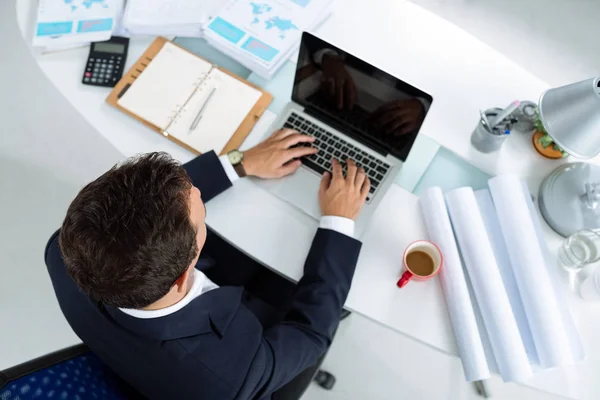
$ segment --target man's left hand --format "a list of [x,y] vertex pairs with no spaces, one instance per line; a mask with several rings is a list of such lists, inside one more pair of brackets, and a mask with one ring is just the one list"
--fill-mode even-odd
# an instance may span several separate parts
[[299,158],[317,153],[318,149],[313,147],[298,146],[294,146],[305,143],[312,143],[315,139],[311,136],[301,134],[294,130],[288,129],[282,129],[273,133],[267,140],[244,152],[244,158],[243,165],[247,175],[266,179],[271,178],[279,178],[290,174],[296,171],[301,165]]

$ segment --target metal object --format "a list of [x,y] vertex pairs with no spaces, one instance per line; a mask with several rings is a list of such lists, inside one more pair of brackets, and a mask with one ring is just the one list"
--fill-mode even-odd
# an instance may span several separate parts
[[545,178],[540,187],[539,196],[539,204],[541,213],[552,229],[562,236],[567,237],[583,229],[600,229],[600,167],[587,163],[580,162],[561,165]]
[[480,397],[486,398],[490,397],[484,381],[474,381],[473,384],[477,393]]
[[471,136],[471,145],[481,152],[486,153],[493,152],[499,150],[508,136],[505,132],[506,127],[502,124],[493,128],[490,125],[489,121],[493,121],[502,110],[501,108],[493,108],[485,111],[484,114],[488,122],[485,121],[481,115],[476,127]]
[[516,113],[514,114],[517,120],[514,126],[514,130],[523,133],[532,133],[535,129],[535,124],[537,104],[533,102],[529,101],[522,101]]
[[539,112],[542,122],[548,133],[556,143],[560,147],[573,156],[585,159],[593,157],[600,153],[600,77],[586,80],[576,83],[548,90],[541,95],[539,103]]

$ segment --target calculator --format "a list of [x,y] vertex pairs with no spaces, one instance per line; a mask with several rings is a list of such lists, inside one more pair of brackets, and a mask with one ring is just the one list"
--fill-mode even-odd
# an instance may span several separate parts
[[121,37],[112,37],[109,41],[92,43],[91,45],[87,63],[82,81],[83,84],[106,87],[114,87],[122,77],[128,49],[129,39]]

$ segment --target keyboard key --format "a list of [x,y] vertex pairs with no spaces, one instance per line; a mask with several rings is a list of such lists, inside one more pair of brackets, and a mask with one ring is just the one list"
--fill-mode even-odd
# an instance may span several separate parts
[[309,127],[308,129],[308,133],[312,134],[316,131],[311,127]]
[[347,142],[343,140],[341,140],[340,141],[342,144],[346,144]]
[[284,126],[284,128],[288,128],[293,129],[293,125],[289,123],[285,123]]
[[299,128],[302,124],[302,122],[300,121],[296,121],[293,123],[294,127]]
[[323,133],[327,132],[322,128],[318,128],[318,131],[322,133]]
[[317,164],[322,165],[323,165],[325,161],[321,158],[320,158],[317,160]]
[[333,146],[337,149],[340,149],[342,147],[340,143],[337,143]]
[[326,149],[327,148],[327,144],[326,143],[322,143],[318,146],[322,149]]
[[354,157],[356,153],[352,150],[349,152],[349,156],[351,157]]
[[356,161],[360,161],[362,160],[362,156],[361,154],[357,154],[355,159]]
[[377,174],[376,177],[377,180],[381,181],[383,179],[383,175],[379,174]]
[[304,132],[305,131],[308,129],[308,125],[304,124],[301,126],[301,128]]
[[369,165],[371,168],[374,168],[378,165],[373,161],[371,161]]
[[347,146],[343,146],[341,150],[343,152],[347,152],[348,151],[348,147]]
[[340,157],[341,155],[340,151],[336,150],[334,153],[334,157]]
[[313,136],[317,138],[321,138],[321,134],[317,131],[315,131],[313,135]]
[[300,121],[304,121],[304,118],[300,116],[297,116],[297,117]]
[[371,194],[375,192],[376,188],[372,186],[371,186],[369,190],[369,191]]
[[383,166],[377,166],[377,169],[376,170],[381,173],[384,174],[387,172],[387,168],[386,168]]
[[382,164],[382,161],[378,159],[376,159],[376,163],[378,164]]
[[303,157],[302,159],[301,157],[301,162],[305,165],[311,169],[312,169],[321,174],[322,174],[327,171],[320,165],[305,157]]
[[326,161],[324,165],[324,166],[327,170],[331,170],[331,163],[328,161]]
[[329,146],[327,150],[329,153],[333,153],[334,149],[332,146]]
[[334,140],[330,138],[327,142],[329,145],[333,145],[335,142]]
[[365,157],[369,157],[368,153],[367,153],[363,151],[361,151],[362,156]]

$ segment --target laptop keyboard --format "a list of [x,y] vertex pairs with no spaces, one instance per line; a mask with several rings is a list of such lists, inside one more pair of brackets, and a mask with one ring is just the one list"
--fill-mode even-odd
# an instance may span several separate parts
[[348,158],[353,159],[359,166],[363,167],[370,180],[370,192],[366,199],[368,203],[379,187],[390,168],[390,165],[381,160],[376,158],[357,147],[349,143],[338,136],[324,129],[320,126],[294,112],[292,112],[284,124],[284,128],[294,129],[301,133],[316,137],[313,143],[306,143],[300,144],[308,147],[312,146],[319,149],[318,153],[305,157],[301,159],[302,163],[309,168],[321,174],[327,171],[332,172],[331,160],[335,158],[342,162],[344,174],[346,173],[346,165],[343,161]]

